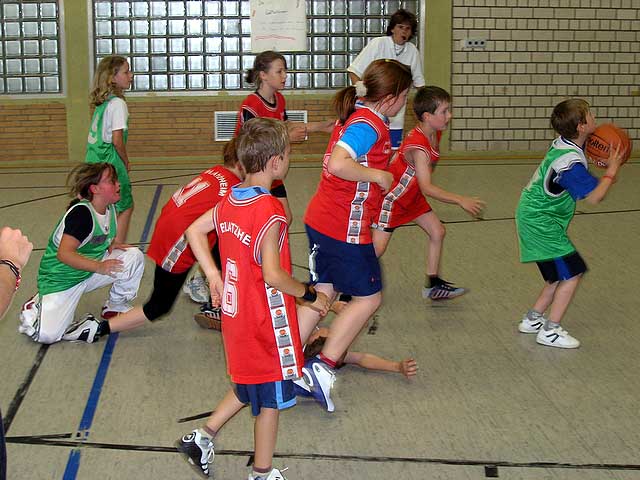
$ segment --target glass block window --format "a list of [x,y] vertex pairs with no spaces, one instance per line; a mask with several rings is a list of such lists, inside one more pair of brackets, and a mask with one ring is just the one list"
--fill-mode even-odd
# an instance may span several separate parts
[[1,0],[0,5],[0,94],[27,94],[60,93],[62,87],[60,66],[59,9],[56,1],[27,1]]
[[[134,75],[133,91],[168,91],[235,90],[252,88],[244,80],[244,72],[252,67],[255,55],[250,49],[250,0],[149,0],[111,1],[93,0],[94,38],[95,65],[106,55],[117,54],[129,58]],[[405,8],[420,17],[420,1],[324,0],[307,0],[308,52],[284,52],[288,67],[287,87],[297,89],[329,89],[340,88],[349,84],[346,69],[370,38],[385,34],[388,19],[398,8]]]

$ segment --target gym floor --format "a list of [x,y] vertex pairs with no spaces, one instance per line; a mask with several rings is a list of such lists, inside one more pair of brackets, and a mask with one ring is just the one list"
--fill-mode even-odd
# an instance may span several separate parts
[[[536,345],[535,336],[517,333],[517,323],[534,301],[543,283],[534,264],[520,265],[513,217],[520,191],[535,170],[538,160],[442,160],[434,181],[450,191],[477,196],[488,202],[483,220],[472,220],[459,207],[433,202],[434,209],[447,227],[441,276],[471,290],[467,295],[451,301],[431,302],[421,298],[427,238],[415,224],[397,230],[382,261],[385,285],[384,302],[353,348],[395,359],[415,356],[421,370],[413,382],[397,374],[371,372],[348,366],[339,371],[334,393],[336,413],[330,414],[306,399],[282,414],[274,464],[290,479],[567,479],[640,479],[640,375],[639,269],[640,208],[638,160],[626,164],[607,199],[595,208],[581,202],[569,233],[590,268],[562,325],[583,343],[578,350],[568,351]],[[35,245],[14,304],[0,323],[0,403],[7,431],[8,479],[198,479],[173,448],[174,440],[199,425],[229,387],[219,332],[201,329],[192,319],[198,307],[182,294],[171,314],[159,322],[91,344],[63,342],[49,346],[39,345],[17,332],[19,306],[35,292],[37,269],[48,237],[68,202],[64,185],[68,168],[1,169],[0,224],[21,228]],[[209,165],[145,166],[133,167],[135,210],[128,240],[145,248],[160,210],[173,191]],[[247,409],[231,420],[219,434],[213,470],[217,479],[246,479],[253,446],[253,420]],[[316,187],[320,171],[319,164],[293,163],[286,183],[294,216],[290,237],[296,277],[306,279],[306,239],[301,218],[306,204]],[[99,312],[107,290],[86,294],[77,313]],[[143,302],[150,291],[153,269],[149,260],[137,301]]]

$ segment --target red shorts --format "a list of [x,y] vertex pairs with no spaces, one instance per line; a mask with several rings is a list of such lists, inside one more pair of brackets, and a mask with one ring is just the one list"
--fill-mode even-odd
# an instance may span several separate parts
[[389,192],[384,197],[377,224],[378,228],[388,231],[410,222],[422,215],[431,211],[432,209],[422,193],[416,180],[413,177],[405,187],[402,180]]

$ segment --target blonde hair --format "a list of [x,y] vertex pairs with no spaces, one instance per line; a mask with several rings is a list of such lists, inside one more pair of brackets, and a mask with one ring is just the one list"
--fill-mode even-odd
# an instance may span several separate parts
[[238,159],[243,166],[247,174],[256,173],[264,170],[268,162],[272,157],[284,154],[289,144],[289,137],[286,125],[282,121],[270,118],[253,118],[245,123],[236,138],[236,152]]
[[124,99],[124,91],[114,83],[113,79],[120,69],[128,60],[124,57],[116,55],[112,55],[103,58],[98,65],[94,75],[91,91],[89,97],[91,106],[98,106],[105,102],[109,96],[114,95]]

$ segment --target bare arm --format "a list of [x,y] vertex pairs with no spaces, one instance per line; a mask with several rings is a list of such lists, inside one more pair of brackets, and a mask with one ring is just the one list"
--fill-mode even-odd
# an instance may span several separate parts
[[446,203],[456,204],[473,216],[479,215],[486,203],[474,197],[468,197],[449,192],[433,184],[431,180],[432,174],[432,170],[428,156],[424,151],[417,149],[411,149],[405,152],[405,157],[415,165],[416,177],[422,194]]
[[[0,258],[11,262],[21,271],[26,264],[33,248],[32,243],[24,236],[20,230],[7,227],[3,227],[0,231]],[[9,266],[4,264],[0,266],[0,319],[8,308],[14,295],[16,282],[16,277]]]
[[321,132],[328,133],[332,133],[336,121],[334,118],[329,120],[314,122],[309,122],[306,124],[308,133]]
[[57,259],[61,262],[77,270],[87,271],[104,275],[110,275],[122,271],[123,266],[122,261],[117,259],[95,260],[84,256],[77,252],[80,245],[80,241],[71,235],[63,234],[58,248]]
[[603,176],[601,177],[597,186],[585,199],[588,203],[593,205],[597,204],[603,200],[612,184],[613,184],[621,163],[622,158],[620,154],[620,146],[619,144],[615,152],[610,146],[611,155],[608,161],[608,166]]
[[401,361],[392,361],[369,353],[357,352],[353,352],[349,351],[345,356],[344,363],[351,364],[355,364],[363,368],[374,370],[402,373],[405,377],[409,378],[416,375],[418,369],[417,364],[414,359],[408,359]]
[[129,162],[125,144],[124,139],[123,130],[112,130],[112,142],[116,151],[123,162],[128,172],[129,168]]
[[287,197],[276,197],[277,199],[282,205],[284,209],[287,222],[287,223],[290,227],[291,223],[292,225],[293,217]]
[[332,153],[327,165],[328,172],[347,181],[359,181],[379,184],[385,194],[391,186],[393,179],[392,174],[386,171],[373,168],[365,167],[354,160],[346,149],[336,144],[333,149]]
[[294,122],[288,121],[286,122],[291,143],[292,142],[297,143],[306,141],[309,133],[320,132],[331,133],[336,120],[325,120],[327,121],[311,122],[306,123],[300,122]]
[[219,306],[222,298],[223,284],[220,271],[215,264],[210,250],[207,236],[209,232],[215,230],[213,219],[213,209],[210,209],[192,223],[184,233],[194,254],[199,263],[200,267],[209,281],[212,297],[211,301],[213,306]]
[[[269,228],[262,241],[260,248],[260,252],[262,264],[262,270],[264,281],[269,285],[286,294],[300,298],[305,294],[306,290],[305,285],[289,275],[287,271],[283,270],[280,264],[279,239],[279,233],[280,225],[276,223]],[[308,306],[319,311],[324,315],[327,313],[329,306],[329,301],[326,295],[317,291],[317,300]]]

